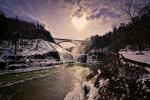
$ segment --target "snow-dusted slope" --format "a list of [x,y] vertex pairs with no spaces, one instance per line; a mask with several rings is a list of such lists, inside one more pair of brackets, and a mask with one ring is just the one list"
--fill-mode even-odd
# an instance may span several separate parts
[[133,51],[129,50],[127,51],[120,51],[119,53],[121,54],[126,58],[136,61],[145,63],[150,64],[150,50],[148,51],[143,51],[141,55],[139,52],[140,51]]
[[27,56],[35,55],[36,54],[41,54],[39,55],[45,54],[49,52],[56,51],[54,52],[58,52],[59,55],[61,60],[63,60],[65,62],[72,62],[74,60],[73,57],[70,52],[69,52],[57,45],[51,42],[39,39],[35,39],[37,40],[23,40],[26,41],[28,45],[24,45],[23,47],[23,45],[19,46],[19,50],[18,55]]

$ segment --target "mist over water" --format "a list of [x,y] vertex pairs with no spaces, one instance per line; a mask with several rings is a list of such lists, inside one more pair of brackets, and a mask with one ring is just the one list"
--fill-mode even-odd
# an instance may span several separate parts
[[82,42],[81,44],[76,46],[72,48],[71,52],[73,55],[82,54],[87,54],[89,52],[91,45],[92,45],[90,40],[86,39],[86,43],[85,41],[82,45]]

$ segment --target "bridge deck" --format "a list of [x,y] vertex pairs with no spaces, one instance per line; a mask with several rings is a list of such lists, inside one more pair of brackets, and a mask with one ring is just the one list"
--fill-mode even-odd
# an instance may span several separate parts
[[84,43],[86,41],[79,40],[67,39],[58,38],[54,38],[54,40],[57,44],[65,42],[70,42],[76,45],[81,44],[79,43]]

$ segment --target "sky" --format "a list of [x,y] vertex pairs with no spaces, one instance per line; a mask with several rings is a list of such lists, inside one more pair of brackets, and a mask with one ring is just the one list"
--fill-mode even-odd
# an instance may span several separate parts
[[[126,17],[125,18],[125,14],[122,10],[122,3],[126,0],[0,0],[0,9],[6,13],[6,15],[13,17],[18,16],[18,18],[29,21],[38,21],[43,24],[47,30],[51,32],[52,36],[56,38],[64,38],[82,40],[88,37],[98,34],[98,35],[102,35],[111,30],[113,25],[124,21]],[[144,1],[142,0],[135,0],[135,2],[140,1]],[[150,0],[144,0],[146,1],[150,1]]]

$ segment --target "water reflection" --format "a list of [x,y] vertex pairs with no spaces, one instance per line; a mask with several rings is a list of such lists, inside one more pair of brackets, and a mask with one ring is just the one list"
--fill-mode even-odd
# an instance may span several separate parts
[[49,75],[43,78],[33,80],[18,84],[8,87],[0,88],[0,99],[5,100],[61,100],[65,97],[67,93],[73,90],[75,86],[80,86],[82,82],[83,81],[84,81],[87,75],[91,73],[91,71],[88,67],[71,64],[67,65],[63,65],[60,67],[54,69],[56,70],[50,71]]

